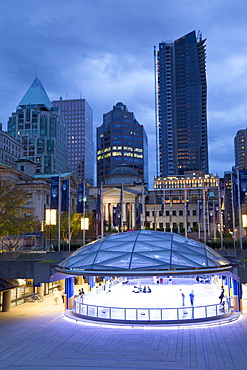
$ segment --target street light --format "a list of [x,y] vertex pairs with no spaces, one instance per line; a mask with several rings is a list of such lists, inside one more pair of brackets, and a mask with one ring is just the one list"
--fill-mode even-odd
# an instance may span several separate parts
[[82,217],[81,220],[81,230],[83,230],[83,247],[85,244],[85,230],[88,230],[89,228],[89,218]]
[[56,225],[56,209],[46,209],[46,215],[45,224],[48,225],[49,225],[49,230],[50,242],[50,246],[51,244],[51,225]]

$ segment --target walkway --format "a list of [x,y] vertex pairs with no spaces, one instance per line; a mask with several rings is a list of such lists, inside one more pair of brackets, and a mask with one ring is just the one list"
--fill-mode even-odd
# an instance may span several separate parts
[[42,303],[26,303],[20,306],[12,308],[9,313],[0,313],[0,369],[21,369],[30,370],[35,369],[52,370],[57,369],[88,370],[144,370],[148,369],[153,370],[247,370],[247,315],[230,324],[195,327],[188,326],[159,328],[130,328],[101,326],[79,323],[64,318],[62,302],[55,306],[51,297],[46,297]]

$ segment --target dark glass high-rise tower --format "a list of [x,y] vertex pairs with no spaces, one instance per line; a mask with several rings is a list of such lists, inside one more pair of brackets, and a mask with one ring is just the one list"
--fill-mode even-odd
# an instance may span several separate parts
[[136,170],[144,183],[148,183],[148,141],[146,133],[143,126],[136,120],[133,112],[129,112],[126,106],[122,103],[118,102],[111,111],[103,115],[103,124],[97,128],[97,183],[99,184],[104,181],[107,176],[117,167],[121,164],[125,164]]
[[164,177],[171,175],[183,175],[185,171],[191,171],[202,170],[208,174],[208,153],[207,130],[207,95],[206,72],[206,49],[205,40],[199,32],[198,37],[194,31],[172,42],[160,42],[157,54],[156,67],[157,79],[157,109],[158,113],[157,118],[157,158],[159,170],[159,176]]

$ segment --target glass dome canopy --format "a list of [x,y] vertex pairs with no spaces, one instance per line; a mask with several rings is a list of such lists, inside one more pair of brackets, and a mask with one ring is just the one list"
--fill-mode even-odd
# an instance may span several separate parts
[[203,243],[173,233],[145,230],[140,230],[122,233],[112,234],[78,249],[71,256],[59,263],[56,269],[59,272],[74,275],[126,276],[145,275],[162,275],[167,274],[171,275],[186,274],[218,273],[231,270],[233,267],[229,261]]

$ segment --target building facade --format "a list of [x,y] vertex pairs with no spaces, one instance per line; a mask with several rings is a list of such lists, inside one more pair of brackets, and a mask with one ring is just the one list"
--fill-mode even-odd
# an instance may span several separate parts
[[59,108],[61,113],[63,116],[66,123],[66,138],[69,168],[79,183],[85,180],[88,185],[93,186],[94,178],[94,168],[93,145],[93,111],[85,99],[81,99],[63,100],[61,97],[60,100],[53,101],[52,105]]
[[8,120],[8,134],[23,144],[23,155],[36,163],[36,173],[44,173],[57,174],[67,172],[68,168],[66,144],[66,130],[64,122],[58,108],[52,107],[51,103],[43,86],[39,79],[36,77],[19,104],[16,111]]
[[11,166],[15,166],[16,165],[15,161],[20,158],[23,157],[23,145],[19,141],[15,139],[6,132],[2,130],[2,125],[0,122],[0,163]]
[[206,72],[206,49],[205,42],[200,33],[197,37],[194,31],[174,41],[161,42],[156,56],[157,92],[157,158],[159,170],[159,176],[164,177],[174,175],[183,175],[185,171],[194,171],[201,170],[208,174],[208,151],[207,128],[207,95]]
[[243,129],[238,131],[234,139],[234,145],[235,163],[235,167],[241,169],[247,169],[247,129]]
[[115,105],[111,111],[103,115],[103,124],[97,128],[97,181],[98,185],[102,182],[104,183],[106,177],[116,168],[121,164],[125,164],[131,167],[139,173],[143,183],[148,183],[148,141],[146,133],[143,126],[136,120],[133,112],[128,112],[127,106],[120,102]]
[[203,171],[192,172],[188,172],[183,175],[173,176],[169,176],[165,178],[158,177],[154,179],[154,186],[155,190],[149,192],[149,198],[146,203],[146,212],[147,210],[146,221],[149,223],[150,227],[154,227],[168,231],[177,231],[185,233],[193,231],[197,231],[200,239],[202,233],[206,232],[208,237],[216,238],[216,233],[223,226],[221,223],[221,210],[222,202],[219,195],[219,179],[218,175],[204,174]]

